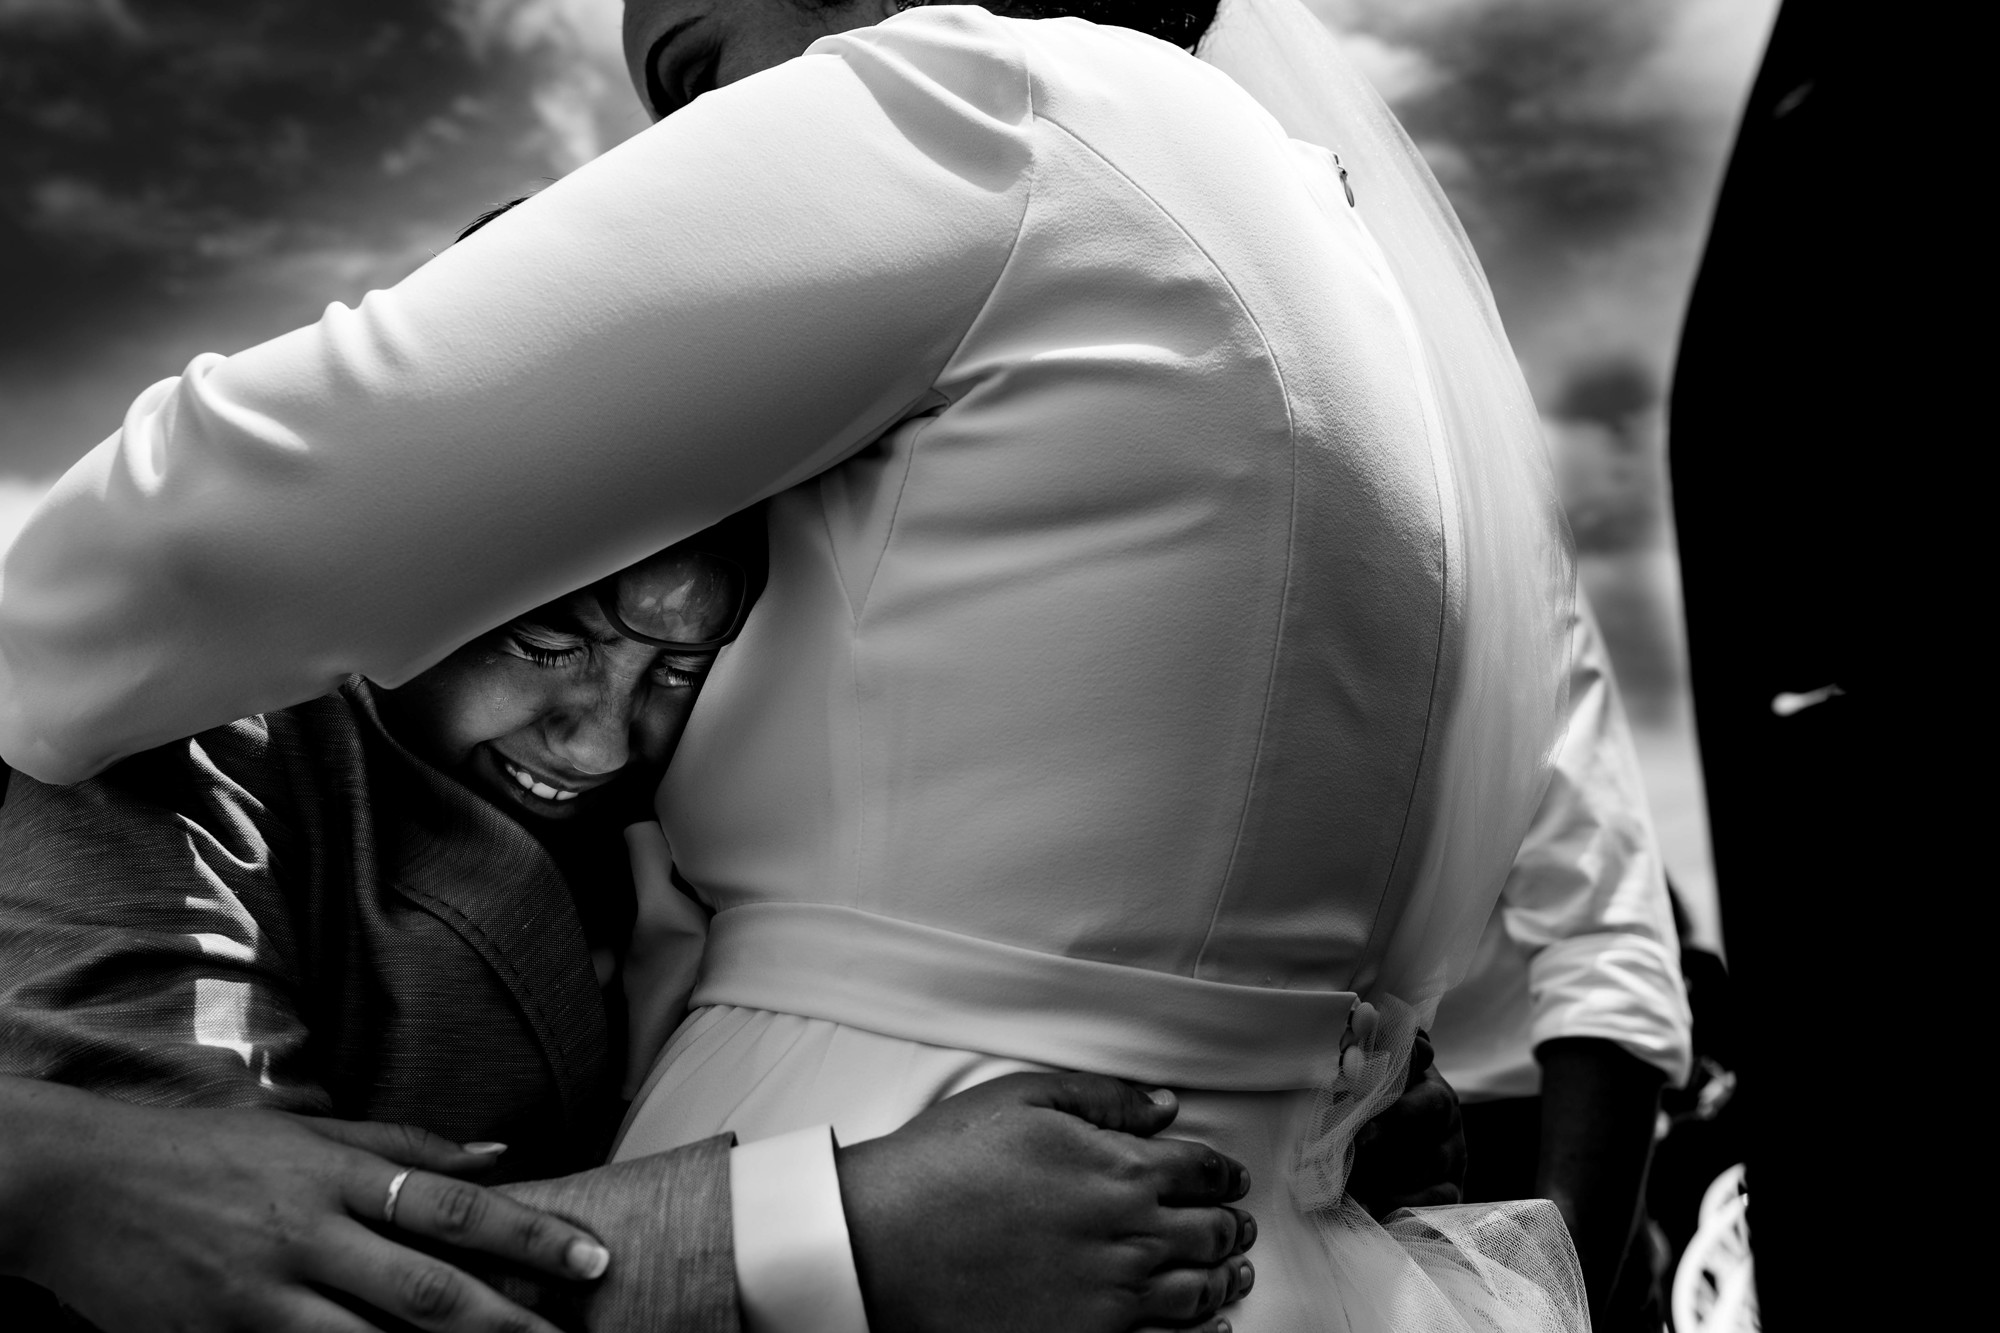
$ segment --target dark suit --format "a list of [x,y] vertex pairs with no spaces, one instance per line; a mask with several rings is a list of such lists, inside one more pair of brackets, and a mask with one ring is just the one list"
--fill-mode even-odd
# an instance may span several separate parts
[[1765,1329],[1932,1327],[1959,1323],[1958,1312],[1921,1315],[1921,1301],[1956,1297],[1957,1285],[1900,1262],[1840,1267],[1858,1245],[1924,1245],[1908,1212],[1960,1187],[1963,1156],[1941,1175],[1914,1167],[1908,1153],[1928,1139],[1978,1159],[1979,1142],[1919,1103],[1861,1132],[1859,1088],[1884,1089],[1887,1069],[1900,1068],[1911,1091],[1950,1066],[1919,1057],[1910,1043],[1956,1016],[1928,987],[1960,972],[1939,956],[1975,876],[1942,866],[1965,817],[1938,748],[1977,696],[1938,695],[1935,639],[1978,620],[1930,614],[1927,599],[1955,572],[1944,477],[1973,435],[1948,423],[1969,381],[1953,369],[1980,341],[1925,308],[1964,292],[1985,250],[1954,247],[1954,228],[1982,225],[1987,214],[1946,196],[1981,174],[1970,159],[1940,166],[1926,156],[1957,121],[1945,68],[1900,58],[1895,25],[1823,0],[1784,5],[1750,97],[1687,318],[1671,405],[1671,456],[1696,706],[1729,962],[1743,1022],[1739,1097],[1748,1122],[1749,1221]]
[[[155,1106],[252,1106],[421,1125],[453,1140],[509,1142],[506,1173],[516,1179],[574,1173],[602,1161],[618,1107],[611,1027],[576,900],[552,857],[520,825],[405,751],[381,729],[368,688],[358,682],[312,703],[229,725],[132,758],[87,783],[52,788],[15,774],[0,812],[0,1072],[60,1082]],[[614,1249],[614,1267],[593,1301],[592,1326],[623,1326],[613,1307],[682,1329],[736,1329],[726,1142],[719,1139],[674,1154],[511,1191],[589,1226]]]

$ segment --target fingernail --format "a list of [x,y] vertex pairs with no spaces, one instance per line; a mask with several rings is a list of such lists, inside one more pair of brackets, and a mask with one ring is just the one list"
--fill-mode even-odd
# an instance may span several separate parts
[[1247,1194],[1251,1186],[1251,1177],[1247,1169],[1240,1169],[1237,1174],[1236,1189],[1241,1193]]
[[1172,1091],[1164,1088],[1155,1088],[1147,1092],[1147,1098],[1157,1106],[1166,1107],[1174,1105],[1176,1100],[1175,1095]]
[[1246,1260],[1240,1267],[1238,1292],[1239,1296],[1248,1293],[1254,1284],[1255,1278],[1255,1268]]
[[1232,1333],[1232,1327],[1228,1321],[1224,1320],[1217,1320],[1214,1326],[1217,1333]]
[[1240,1230],[1241,1244],[1246,1248],[1255,1242],[1257,1235],[1257,1224],[1254,1218],[1246,1218]]
[[508,1145],[502,1142],[488,1141],[476,1141],[462,1144],[463,1151],[480,1155],[497,1155],[506,1152]]
[[601,1276],[607,1269],[610,1256],[608,1250],[601,1245],[578,1238],[570,1243],[565,1256],[566,1265],[576,1276],[586,1279],[594,1279]]

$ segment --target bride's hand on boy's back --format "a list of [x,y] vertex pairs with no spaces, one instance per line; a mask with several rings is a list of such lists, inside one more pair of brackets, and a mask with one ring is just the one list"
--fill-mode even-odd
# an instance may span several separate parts
[[1248,1189],[1244,1167],[1200,1143],[1152,1137],[1171,1124],[1178,1108],[1170,1092],[1151,1096],[1120,1080],[1085,1074],[1015,1074],[993,1080],[938,1103],[891,1135],[839,1150],[841,1190],[870,1323],[875,1333],[993,1333],[1054,1329],[1110,1333],[1157,1327],[1223,1327],[1212,1315],[1248,1290],[1254,1273],[1242,1253],[1255,1240],[1255,1222],[1231,1204]]

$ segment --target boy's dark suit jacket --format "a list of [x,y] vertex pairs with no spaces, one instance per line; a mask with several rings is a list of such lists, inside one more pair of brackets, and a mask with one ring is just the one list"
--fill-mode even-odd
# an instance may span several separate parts
[[[563,1176],[601,1162],[615,1112],[616,1066],[603,998],[570,887],[545,849],[518,824],[405,751],[383,731],[367,686],[354,681],[337,693],[136,756],[91,782],[53,788],[14,773],[0,809],[0,1072],[66,1083],[148,1105],[268,1108],[420,1125],[455,1141],[504,1140],[510,1178]],[[589,1298],[589,1326],[737,1330],[726,1140],[717,1139],[657,1158],[509,1187],[509,1192],[584,1224],[613,1248],[614,1264]],[[508,1289],[573,1323],[583,1316],[519,1283]]]

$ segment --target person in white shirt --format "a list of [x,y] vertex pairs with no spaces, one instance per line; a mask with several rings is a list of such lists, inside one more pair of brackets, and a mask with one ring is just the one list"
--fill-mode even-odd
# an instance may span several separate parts
[[1432,1034],[1438,1063],[1462,1099],[1468,1151],[1467,1199],[1547,1197],[1559,1206],[1577,1244],[1598,1328],[1628,1327],[1618,1319],[1642,1314],[1649,1274],[1639,1232],[1640,1208],[1662,1085],[1685,1082],[1692,1062],[1691,1017],[1666,877],[1627,721],[1601,632],[1580,594],[1574,620],[1568,725],[1550,785],[1465,977],[1442,1001]]

